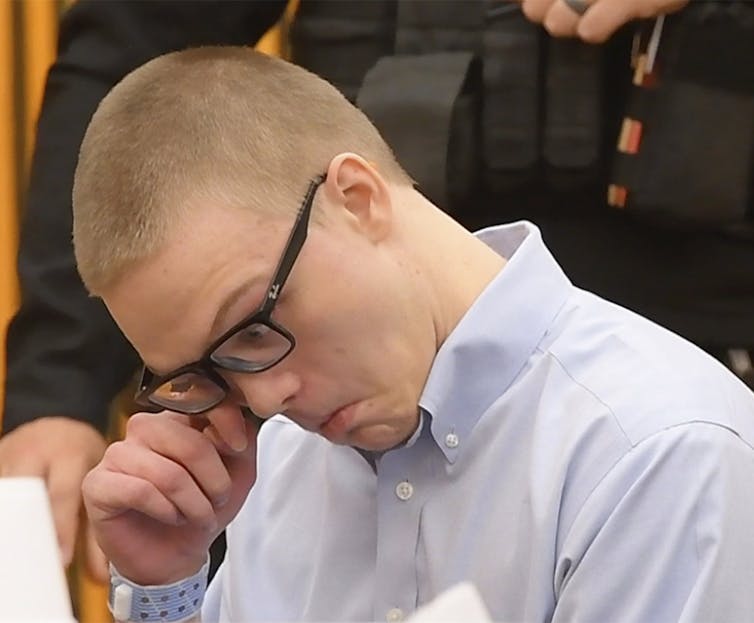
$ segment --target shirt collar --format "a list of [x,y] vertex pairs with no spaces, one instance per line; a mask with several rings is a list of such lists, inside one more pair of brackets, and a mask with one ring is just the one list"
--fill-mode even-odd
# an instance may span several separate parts
[[522,221],[508,225],[492,227],[479,231],[475,235],[508,260],[505,266],[484,290],[441,346],[435,358],[419,404],[430,416],[432,436],[450,463],[454,462],[478,419],[508,388],[529,359],[573,289],[572,285],[543,243],[539,229],[530,223]]

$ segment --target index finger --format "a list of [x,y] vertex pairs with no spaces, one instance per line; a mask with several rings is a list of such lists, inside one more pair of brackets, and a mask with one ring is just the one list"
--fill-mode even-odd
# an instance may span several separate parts
[[[210,501],[225,498],[231,485],[230,477],[217,449],[202,431],[202,426],[197,427],[189,417],[165,412],[156,414],[138,414],[129,420],[125,442],[135,448],[144,448],[185,468]],[[133,449],[130,453],[132,464],[126,469],[144,476],[141,470],[145,463],[138,460],[139,454]],[[117,464],[128,462],[121,459],[130,454],[121,455],[121,444],[117,443],[111,446],[106,457],[109,459],[120,458]],[[154,477],[144,477],[149,481],[158,484]]]

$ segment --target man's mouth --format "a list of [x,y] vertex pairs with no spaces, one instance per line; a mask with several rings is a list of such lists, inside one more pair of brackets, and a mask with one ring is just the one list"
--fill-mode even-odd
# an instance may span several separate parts
[[346,432],[354,415],[356,403],[351,403],[333,412],[319,427],[319,433],[327,437],[338,436],[342,433]]

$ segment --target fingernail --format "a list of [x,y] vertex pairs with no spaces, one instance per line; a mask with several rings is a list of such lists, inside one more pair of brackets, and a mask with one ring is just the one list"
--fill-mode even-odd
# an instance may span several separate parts
[[248,442],[246,435],[246,424],[242,421],[243,430],[238,432],[232,436],[232,438],[230,441],[230,445],[233,450],[237,452],[242,452],[247,448]]
[[247,439],[244,437],[238,436],[240,437],[235,437],[231,440],[230,445],[233,450],[237,452],[241,452],[245,450],[247,446]]

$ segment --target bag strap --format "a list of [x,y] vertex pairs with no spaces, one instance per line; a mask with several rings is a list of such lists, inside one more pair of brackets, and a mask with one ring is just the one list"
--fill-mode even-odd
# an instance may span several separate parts
[[448,168],[453,118],[459,98],[473,71],[473,53],[465,51],[382,57],[366,75],[357,99],[357,105],[372,120],[409,174],[418,182],[420,188],[429,198],[446,207],[450,201]]

